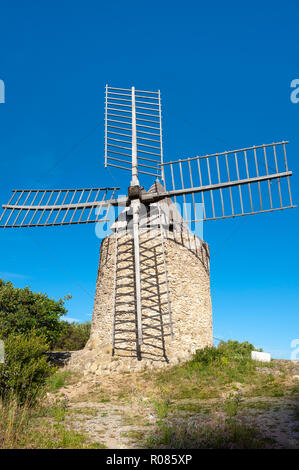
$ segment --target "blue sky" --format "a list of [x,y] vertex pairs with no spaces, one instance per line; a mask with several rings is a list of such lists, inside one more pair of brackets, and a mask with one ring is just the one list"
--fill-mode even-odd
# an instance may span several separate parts
[[[124,191],[130,179],[118,171],[107,172],[103,166],[104,117],[103,112],[104,84],[127,88],[133,85],[140,89],[151,90],[162,89],[165,159],[173,160],[183,155],[202,154],[289,139],[288,155],[289,165],[293,171],[292,186],[294,201],[298,203],[299,153],[299,104],[290,103],[291,81],[299,78],[298,53],[298,2],[237,2],[168,1],[134,2],[64,1],[12,1],[0,3],[0,77],[6,84],[6,104],[0,104],[0,201],[6,203],[12,188],[83,187],[121,185]],[[232,220],[204,223],[204,237],[211,249],[211,282],[215,337],[250,341],[277,357],[289,358],[291,353],[290,341],[299,337],[298,209]],[[99,251],[99,241],[92,225],[57,228],[6,230],[0,231],[0,276],[20,287],[28,285],[34,290],[46,292],[51,297],[59,298],[69,293],[74,297],[67,304],[68,316],[81,321],[91,318]]]

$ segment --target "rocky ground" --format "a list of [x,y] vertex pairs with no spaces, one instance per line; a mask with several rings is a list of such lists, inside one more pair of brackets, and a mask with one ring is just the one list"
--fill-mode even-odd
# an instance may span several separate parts
[[121,449],[147,447],[157,448],[228,447],[299,448],[299,364],[288,361],[272,361],[271,366],[257,364],[251,379],[247,377],[238,381],[227,379],[227,372],[219,382],[214,384],[201,373],[194,373],[183,365],[174,370],[175,380],[173,380],[171,371],[166,377],[163,371],[150,371],[113,373],[100,376],[93,374],[82,376],[77,372],[68,376],[68,383],[57,391],[48,395],[49,400],[66,403],[67,409],[65,423],[69,428],[85,433],[92,442],[98,442],[109,448]]

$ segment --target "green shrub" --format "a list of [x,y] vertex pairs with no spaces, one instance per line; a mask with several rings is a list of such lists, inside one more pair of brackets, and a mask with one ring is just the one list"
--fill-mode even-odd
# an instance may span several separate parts
[[217,349],[225,356],[235,360],[243,360],[250,359],[251,357],[251,351],[255,350],[254,346],[248,342],[239,342],[235,340],[228,340],[227,342],[221,341],[219,344]]
[[220,350],[213,346],[211,347],[206,347],[203,349],[197,350],[193,357],[192,361],[198,363],[199,363],[204,366],[207,366],[214,363],[220,363],[223,356],[223,354]]
[[63,322],[59,321],[61,316],[67,313],[64,303],[70,296],[58,301],[51,299],[45,294],[32,292],[28,287],[23,289],[19,288],[15,288],[11,282],[6,282],[0,279],[0,331],[2,336],[7,336],[13,333],[16,334],[28,333],[33,329],[39,334],[45,336],[46,340],[50,343],[57,340],[62,333],[64,327]]
[[4,364],[0,364],[0,396],[4,401],[15,397],[20,405],[26,402],[32,404],[43,391],[43,387],[47,379],[56,369],[48,363],[45,353],[49,347],[44,337],[39,335],[34,330],[29,334],[10,335],[4,339],[5,351]]
[[60,323],[63,324],[63,333],[58,340],[52,343],[52,349],[57,350],[62,350],[71,351],[83,349],[90,336],[91,323],[89,322],[79,323],[75,322],[69,323],[65,321],[61,321]]
[[226,366],[233,361],[237,362],[242,361],[251,361],[251,351],[255,349],[253,345],[247,342],[241,343],[237,341],[229,340],[226,342],[222,342],[217,346],[207,347],[203,349],[197,350],[193,357],[192,362],[202,366],[218,365],[222,366]]

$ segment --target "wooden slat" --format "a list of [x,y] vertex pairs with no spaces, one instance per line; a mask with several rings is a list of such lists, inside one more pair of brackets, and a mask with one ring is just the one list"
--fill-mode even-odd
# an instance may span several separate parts
[[[4,210],[0,220],[1,222],[0,227],[26,227],[70,225],[76,224],[101,222],[107,220],[108,209],[105,216],[101,217],[101,210],[104,204],[108,207],[112,204],[117,204],[118,200],[114,198],[115,193],[119,188],[96,188],[65,190],[15,190],[8,204],[3,206]],[[96,218],[91,220],[91,214],[94,209],[99,209],[98,213]],[[78,210],[81,211],[79,219],[75,221],[75,217]],[[13,199],[17,194],[17,200],[13,205]],[[22,197],[26,194],[24,202],[22,202]],[[70,202],[66,202],[68,197],[71,197]],[[11,218],[16,212],[16,218]],[[63,192],[63,201],[60,200]],[[77,193],[79,196],[78,200],[76,200]],[[61,214],[62,216],[61,220],[58,219]],[[94,197],[91,196],[94,191]]]
[[[267,212],[273,209],[285,209],[293,207],[290,183],[290,177],[293,173],[288,170],[286,154],[286,141],[275,143],[249,147],[233,151],[228,151],[204,156],[192,157],[164,163],[163,168],[173,189],[160,193],[142,196],[145,202],[151,199],[157,201],[165,197],[172,197],[183,205],[190,204],[193,209],[192,220],[186,220],[187,223],[202,220],[196,213],[195,195],[201,192],[201,199],[204,206],[203,220],[211,220]],[[270,171],[267,158],[267,147],[273,148],[274,162]],[[199,186],[194,185],[192,161],[198,166]],[[208,205],[204,204],[204,192],[209,192],[211,198]],[[230,201],[231,215],[225,213],[226,200]],[[206,160],[206,168],[201,169],[200,160]],[[281,183],[282,179],[287,179],[287,186]],[[248,187],[248,193],[242,190],[242,186]],[[229,159],[234,160],[234,166],[230,165]],[[260,158],[264,159],[265,166],[261,164]],[[283,204],[287,197],[290,203]],[[278,187],[278,198],[274,190]],[[226,167],[226,171],[221,170]],[[269,202],[267,196],[269,192]],[[219,182],[214,183],[215,179]]]

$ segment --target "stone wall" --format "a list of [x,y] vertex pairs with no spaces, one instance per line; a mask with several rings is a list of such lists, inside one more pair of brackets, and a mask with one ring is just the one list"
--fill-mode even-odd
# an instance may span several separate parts
[[[87,367],[86,363],[95,371],[103,368],[109,371],[121,365],[125,367],[138,369],[145,365],[150,366],[154,365],[163,366],[168,361],[172,364],[186,359],[197,349],[213,344],[212,333],[212,312],[210,290],[209,261],[209,252],[208,245],[192,235],[191,241],[187,234],[168,232],[165,241],[165,247],[174,335],[172,340],[170,334],[169,319],[167,313],[167,305],[163,305],[163,321],[166,325],[163,329],[164,333],[163,354],[159,340],[145,340],[141,350],[143,361],[137,361],[133,346],[133,354],[124,354],[133,358],[123,357],[123,351],[115,350],[115,355],[112,359],[112,330],[114,303],[114,273],[115,251],[115,235],[108,236],[101,242],[100,257],[92,322],[91,336],[84,351],[72,357],[71,362],[79,367]],[[148,325],[148,332],[157,330],[156,324],[148,317],[147,302],[143,302],[144,325]],[[144,246],[152,253],[159,234],[155,237],[146,239],[147,234],[141,235],[141,242],[145,240]],[[148,264],[144,271],[151,278],[152,273],[154,281],[154,267]],[[161,255],[157,253],[156,264],[160,266],[160,276],[165,271],[160,263]],[[131,248],[129,234],[122,241],[124,247]],[[159,351],[155,356],[154,351]]]

